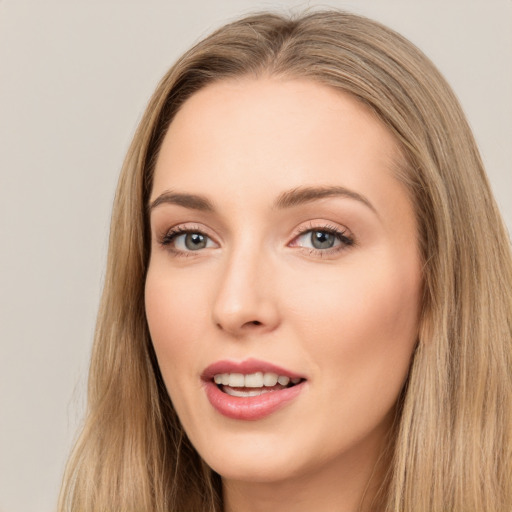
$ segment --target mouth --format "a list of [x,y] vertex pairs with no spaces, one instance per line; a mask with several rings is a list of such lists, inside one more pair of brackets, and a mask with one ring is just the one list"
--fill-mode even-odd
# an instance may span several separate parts
[[234,397],[256,397],[264,394],[278,391],[295,386],[306,379],[298,377],[290,377],[286,375],[282,375],[272,372],[257,372],[249,374],[235,373],[219,373],[214,375],[213,381],[217,386],[220,391]]
[[264,418],[293,401],[301,394],[307,379],[300,375],[266,362],[250,359],[242,362],[220,361],[209,366],[201,376],[208,400],[215,410],[226,417],[239,420],[256,420]]

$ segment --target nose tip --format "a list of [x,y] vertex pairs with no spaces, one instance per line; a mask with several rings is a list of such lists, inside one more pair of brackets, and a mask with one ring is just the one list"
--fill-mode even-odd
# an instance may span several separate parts
[[264,268],[261,261],[252,265],[244,259],[242,264],[231,263],[226,270],[221,280],[213,309],[213,321],[217,328],[236,337],[243,337],[243,335],[269,332],[275,329],[279,323],[279,314],[275,298],[276,294],[275,285],[267,286],[266,283],[274,283],[268,267]]
[[269,332],[275,329],[278,323],[277,313],[263,303],[255,303],[251,305],[248,301],[244,303],[238,303],[237,308],[229,308],[226,303],[217,306],[214,311],[214,321],[217,328],[236,337],[240,337],[248,334]]

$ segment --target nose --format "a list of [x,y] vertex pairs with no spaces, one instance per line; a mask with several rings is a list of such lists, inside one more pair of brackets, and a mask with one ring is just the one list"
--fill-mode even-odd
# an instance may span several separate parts
[[275,284],[275,277],[272,263],[259,252],[248,250],[234,252],[226,262],[219,278],[219,284],[213,306],[213,321],[217,328],[234,337],[238,338],[257,333],[261,334],[273,331],[279,325],[280,319],[277,301],[277,290]]

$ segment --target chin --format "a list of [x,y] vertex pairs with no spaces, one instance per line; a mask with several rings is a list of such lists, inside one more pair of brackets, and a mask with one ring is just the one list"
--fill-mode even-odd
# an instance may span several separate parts
[[287,457],[284,457],[288,460],[275,460],[275,457],[265,456],[262,457],[242,460],[230,457],[223,460],[213,460],[211,464],[207,461],[210,467],[224,479],[228,481],[238,481],[256,483],[278,483],[301,475],[302,471]]
[[223,441],[214,435],[210,437],[206,446],[198,444],[196,448],[201,456],[210,467],[223,478],[227,480],[247,481],[258,483],[268,483],[281,481],[298,475],[302,473],[307,461],[301,460],[302,451],[295,449],[284,441],[287,437],[272,435],[256,435],[241,436],[234,434]]

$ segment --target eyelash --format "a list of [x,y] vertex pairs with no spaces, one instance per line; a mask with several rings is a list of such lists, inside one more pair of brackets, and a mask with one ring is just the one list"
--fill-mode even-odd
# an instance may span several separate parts
[[172,245],[175,239],[182,235],[191,234],[200,234],[210,239],[212,238],[198,227],[196,229],[194,226],[190,227],[177,226],[177,227],[172,228],[163,235],[159,242],[163,246],[168,250],[176,257],[187,257],[192,256],[195,251],[184,251],[177,249]]
[[[347,234],[347,230],[330,225],[320,226],[311,224],[299,229],[294,233],[292,242],[304,235],[308,233],[319,232],[333,235],[339,240],[340,244],[331,248],[322,249],[308,248],[300,246],[296,246],[297,248],[307,252],[308,255],[321,257],[336,254],[349,248],[355,245],[356,243],[353,237]],[[213,239],[200,228],[178,226],[171,229],[164,234],[159,241],[160,244],[171,252],[175,257],[187,257],[192,256],[194,252],[200,252],[200,250],[196,251],[191,250],[187,251],[176,249],[172,244],[179,236],[189,234],[200,234],[211,240]]]
[[334,247],[325,249],[306,248],[306,247],[297,246],[300,250],[307,251],[308,255],[321,257],[333,255],[348,249],[356,244],[355,239],[349,234],[347,229],[341,229],[332,225],[318,226],[320,225],[308,224],[310,225],[299,228],[293,237],[293,241],[308,233],[318,232],[325,233],[335,236],[339,240],[340,244]]

